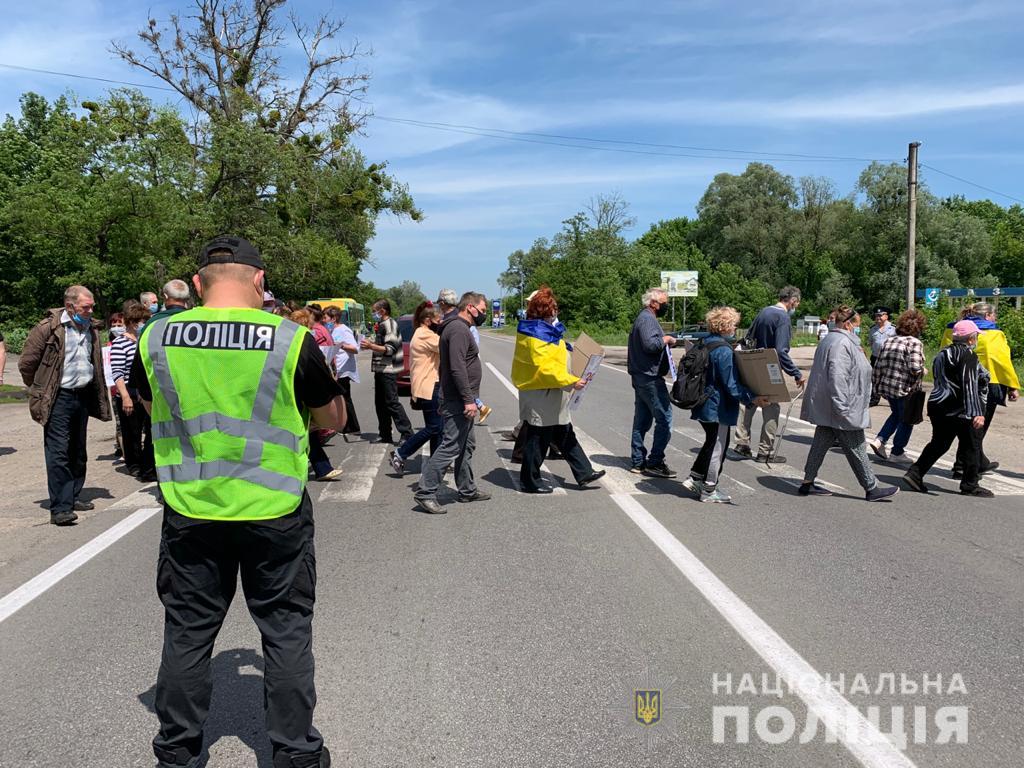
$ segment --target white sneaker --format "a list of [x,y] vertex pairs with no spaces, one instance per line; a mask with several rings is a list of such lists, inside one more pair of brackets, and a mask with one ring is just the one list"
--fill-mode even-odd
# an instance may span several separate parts
[[715,490],[708,492],[702,489],[700,496],[700,501],[710,503],[731,503],[731,498],[716,488]]
[[889,458],[888,447],[877,438],[875,438],[868,443],[875,454],[884,460]]
[[683,487],[693,493],[697,494],[701,493],[701,483],[691,476],[688,476],[679,482]]
[[389,462],[395,473],[400,477],[403,477],[405,462],[398,456],[396,451],[392,451],[389,458]]

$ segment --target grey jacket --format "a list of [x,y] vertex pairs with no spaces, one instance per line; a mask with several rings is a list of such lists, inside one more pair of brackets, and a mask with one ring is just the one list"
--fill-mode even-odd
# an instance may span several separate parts
[[867,429],[870,425],[869,404],[870,400],[872,370],[854,334],[844,330],[836,329],[829,332],[817,347],[801,409],[801,418],[813,424],[841,430]]

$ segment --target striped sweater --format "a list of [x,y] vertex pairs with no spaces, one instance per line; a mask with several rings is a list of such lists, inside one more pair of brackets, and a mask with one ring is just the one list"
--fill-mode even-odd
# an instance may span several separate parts
[[131,366],[136,353],[137,342],[126,334],[114,339],[111,344],[110,359],[110,366],[113,380],[123,379],[126,386],[129,386]]
[[985,401],[990,377],[988,372],[980,363],[976,354],[966,343],[955,342],[940,351],[933,361],[932,370],[934,382],[934,387],[929,398],[929,409],[935,409],[944,416],[971,418],[985,415]]

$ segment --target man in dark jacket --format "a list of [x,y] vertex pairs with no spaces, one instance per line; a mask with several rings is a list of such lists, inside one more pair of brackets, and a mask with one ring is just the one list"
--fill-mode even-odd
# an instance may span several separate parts
[[[747,341],[753,349],[776,348],[782,372],[794,378],[797,388],[805,386],[804,376],[789,355],[791,339],[792,318],[801,302],[801,291],[793,286],[786,286],[777,293],[779,300],[776,304],[763,308],[756,317],[747,333]],[[751,449],[751,430],[754,416],[759,406],[755,405],[743,405],[736,431],[735,452],[745,458],[754,457],[757,462],[766,463],[773,449],[778,426],[780,406],[777,402],[762,407],[762,425],[757,455],[753,455]],[[785,463],[785,457],[776,454],[772,459],[774,463]]]
[[[664,378],[673,363],[668,349],[676,344],[676,336],[665,334],[657,319],[664,316],[669,305],[666,291],[660,288],[652,288],[643,295],[643,307],[633,324],[628,341],[627,369],[634,392],[634,415],[631,440],[631,472],[655,477],[670,478],[677,474],[665,464],[665,450],[671,437],[672,411],[667,386]],[[644,444],[645,434],[655,424],[652,447],[649,454]]]
[[473,426],[477,413],[482,371],[478,348],[470,331],[472,325],[479,326],[486,320],[487,300],[483,294],[468,292],[462,295],[457,312],[442,323],[440,342],[440,411],[444,417],[442,442],[424,466],[415,494],[415,499],[423,510],[432,514],[443,514],[447,511],[437,502],[437,492],[445,470],[453,461],[460,503],[491,499],[490,494],[480,491],[476,486],[471,463],[475,444]]
[[59,526],[70,525],[78,519],[75,510],[90,510],[94,505],[78,498],[84,486],[87,464],[86,438],[88,418],[92,416],[103,421],[111,420],[110,404],[104,378],[99,334],[92,324],[92,316],[95,302],[92,293],[82,285],[74,285],[65,290],[65,308],[51,309],[43,320],[32,329],[26,341],[19,363],[19,370],[29,391],[30,415],[44,427],[44,446],[50,504],[51,523]]

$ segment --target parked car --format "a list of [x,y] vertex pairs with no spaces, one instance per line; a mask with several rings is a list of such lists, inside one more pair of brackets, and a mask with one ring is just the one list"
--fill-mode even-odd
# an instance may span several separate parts
[[397,389],[400,397],[409,397],[411,393],[410,350],[410,344],[414,331],[412,314],[406,314],[399,317],[397,321],[400,335],[403,343],[403,371],[397,376]]
[[705,338],[710,335],[706,328],[705,324],[701,323],[692,325],[685,326],[675,334],[678,339],[692,344]]

